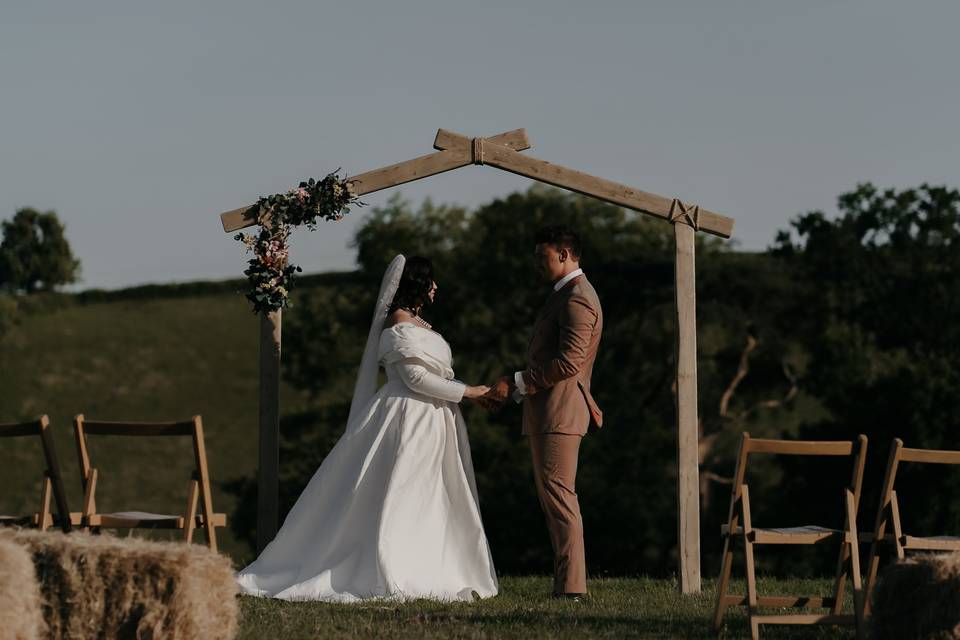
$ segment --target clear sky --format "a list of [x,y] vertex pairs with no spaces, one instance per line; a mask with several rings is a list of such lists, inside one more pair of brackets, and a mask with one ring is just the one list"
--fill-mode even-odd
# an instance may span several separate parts
[[[519,0],[370,2],[104,1],[49,3],[5,3],[0,14],[0,220],[24,206],[57,210],[83,268],[81,288],[239,276],[244,266],[243,249],[221,229],[217,214],[342,166],[349,175],[428,153],[437,127],[482,136],[525,126],[533,146],[529,154],[669,197],[680,197],[736,219],[735,236],[743,248],[763,249],[794,214],[813,209],[833,210],[836,196],[862,180],[903,189],[924,182],[960,186],[960,4],[954,0],[632,2]],[[530,184],[528,180],[487,167],[469,167],[399,188],[414,204],[426,198],[473,207]],[[293,258],[308,271],[352,268],[354,255],[347,243],[360,216],[297,235]],[[384,203],[389,191],[365,197],[373,205]]]

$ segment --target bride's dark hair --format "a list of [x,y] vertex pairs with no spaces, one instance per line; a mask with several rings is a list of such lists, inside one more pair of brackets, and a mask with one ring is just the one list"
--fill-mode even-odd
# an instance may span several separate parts
[[392,313],[401,307],[411,310],[429,304],[429,293],[433,285],[433,266],[429,259],[419,256],[412,256],[406,259],[400,281],[394,298],[388,309],[388,314]]

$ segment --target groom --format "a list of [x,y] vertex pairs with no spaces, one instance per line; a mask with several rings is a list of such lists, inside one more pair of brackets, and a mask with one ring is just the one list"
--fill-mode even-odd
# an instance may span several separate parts
[[590,392],[591,376],[603,326],[602,309],[597,295],[580,267],[580,239],[573,230],[565,226],[550,226],[537,231],[535,253],[540,274],[553,285],[550,294],[537,316],[527,354],[526,369],[500,378],[487,396],[501,404],[510,396],[523,404],[523,433],[529,440],[538,499],[545,515],[555,557],[554,596],[579,598],[587,592],[582,520],[575,488],[575,480],[580,443],[587,430],[601,428],[602,415]]

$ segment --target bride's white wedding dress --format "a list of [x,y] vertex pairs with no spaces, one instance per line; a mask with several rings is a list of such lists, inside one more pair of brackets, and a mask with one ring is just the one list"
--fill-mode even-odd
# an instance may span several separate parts
[[481,519],[466,427],[458,405],[466,386],[453,379],[451,348],[437,332],[412,324],[402,322],[381,331],[377,359],[386,372],[388,381],[351,415],[345,432],[306,486],[275,538],[253,563],[236,576],[243,593],[293,600],[353,601],[370,597],[460,600],[497,595],[498,585]]

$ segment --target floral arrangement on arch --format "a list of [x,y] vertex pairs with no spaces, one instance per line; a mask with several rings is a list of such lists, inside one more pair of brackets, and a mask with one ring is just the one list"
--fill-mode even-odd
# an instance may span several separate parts
[[244,273],[250,283],[245,296],[253,304],[253,313],[268,312],[291,306],[289,296],[294,284],[294,274],[303,270],[289,261],[289,237],[294,227],[305,226],[313,232],[319,219],[340,221],[349,210],[349,204],[364,205],[352,192],[350,183],[340,178],[339,169],[320,180],[311,179],[284,193],[261,197],[257,203],[257,217],[260,229],[256,235],[240,233],[233,237],[244,244],[248,252],[254,253]]

